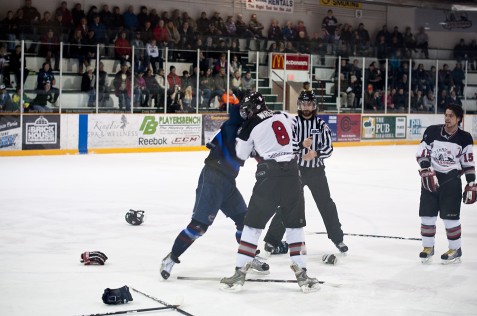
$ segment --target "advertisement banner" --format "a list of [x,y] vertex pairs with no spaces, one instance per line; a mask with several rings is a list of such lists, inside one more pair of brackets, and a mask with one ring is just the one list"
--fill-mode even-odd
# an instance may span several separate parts
[[294,9],[294,0],[246,0],[246,10],[252,10],[267,11],[281,13],[293,13]]
[[352,1],[332,0],[320,0],[320,5],[337,7],[342,8],[356,9],[360,9],[362,8],[362,4],[357,2]]
[[408,118],[408,129],[407,127],[408,136],[407,138],[411,140],[421,140],[424,132],[426,128],[432,125],[439,124],[444,124],[442,115],[410,115]]
[[60,149],[61,116],[59,115],[23,115],[23,135],[22,139],[23,145],[23,150],[53,149]]
[[283,70],[286,64],[286,70],[308,71],[310,63],[309,60],[309,55],[290,54],[286,54],[286,59],[284,54],[277,54],[273,53],[271,57],[271,69],[279,69]]
[[421,25],[422,21],[426,21],[426,26],[433,31],[441,31],[461,33],[464,32],[469,32],[473,33],[477,32],[477,26],[475,22],[477,19],[477,13],[469,11],[438,10],[419,8],[417,8],[415,14],[415,25]]
[[228,114],[222,113],[219,113],[215,114],[206,114],[202,115],[203,121],[203,127],[202,132],[203,144],[201,145],[204,145],[209,142],[210,142],[211,139],[220,128],[223,123],[224,122],[229,118]]
[[326,122],[330,130],[331,134],[331,138],[332,142],[336,142],[337,140],[337,128],[338,130],[337,120],[338,116],[336,115],[319,115],[320,118]]
[[350,115],[346,114],[338,115],[337,142],[359,142],[361,135],[361,115],[357,114],[352,114]]
[[121,115],[113,114],[88,115],[88,148],[143,148],[166,147],[195,146],[200,146],[202,141],[201,133],[202,127],[202,122],[201,115],[192,114],[170,115],[163,115],[159,114],[149,115],[125,114]]
[[0,115],[0,151],[13,150],[21,150],[21,144],[22,146],[21,138],[20,117],[18,116]]
[[406,116],[362,116],[361,133],[361,138],[366,140],[367,139],[406,139]]

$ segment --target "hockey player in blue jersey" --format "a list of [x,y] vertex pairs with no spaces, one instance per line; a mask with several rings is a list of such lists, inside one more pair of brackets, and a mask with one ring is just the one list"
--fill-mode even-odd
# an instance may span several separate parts
[[[168,279],[174,264],[180,263],[179,258],[192,244],[195,240],[204,235],[207,230],[214,220],[219,210],[234,221],[236,228],[235,238],[240,241],[247,207],[243,198],[236,186],[236,179],[243,161],[236,157],[235,146],[237,133],[243,121],[240,115],[240,105],[229,105],[229,119],[223,123],[219,131],[206,146],[211,150],[206,159],[198,181],[196,192],[196,198],[191,221],[178,235],[175,240],[170,253],[163,259],[160,269],[161,278]],[[269,266],[256,259],[252,264],[254,271],[260,274],[268,274]]]

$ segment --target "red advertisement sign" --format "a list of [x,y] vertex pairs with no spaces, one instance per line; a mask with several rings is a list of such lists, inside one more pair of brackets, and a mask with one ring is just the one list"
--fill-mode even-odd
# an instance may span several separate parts
[[345,142],[360,141],[361,131],[361,115],[359,114],[344,115],[340,114],[338,116],[337,139],[339,141]]
[[284,69],[286,63],[286,70],[292,70],[309,71],[309,55],[305,55],[289,54],[286,55],[286,61],[285,58],[285,54],[272,54],[272,69]]

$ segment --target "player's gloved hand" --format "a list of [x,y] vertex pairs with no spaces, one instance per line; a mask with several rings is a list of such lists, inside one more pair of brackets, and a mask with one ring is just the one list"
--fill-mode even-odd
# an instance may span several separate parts
[[432,192],[436,192],[439,185],[437,177],[435,171],[430,167],[428,168],[423,168],[419,170],[419,173],[421,177],[422,187],[428,191]]
[[312,160],[318,157],[319,157],[320,154],[317,152],[313,150],[309,150],[305,155],[302,156],[303,160],[308,161]]
[[463,203],[468,204],[472,204],[476,202],[477,198],[477,183],[475,182],[469,182],[466,186],[463,193]]
[[84,265],[104,265],[105,262],[108,258],[105,254],[99,251],[93,251],[89,252],[87,251],[81,254],[81,263],[84,263]]

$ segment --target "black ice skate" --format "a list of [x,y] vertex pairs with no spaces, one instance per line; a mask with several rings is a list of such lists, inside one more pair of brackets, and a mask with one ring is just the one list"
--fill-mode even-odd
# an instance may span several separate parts
[[280,254],[284,254],[288,253],[288,243],[285,241],[281,241],[278,246],[275,247],[271,244],[267,242],[266,244],[265,242],[264,248],[265,252],[270,255]]
[[424,247],[423,251],[420,252],[419,257],[421,258],[421,262],[424,263],[429,263],[432,261],[432,257],[434,254],[434,247]]
[[348,246],[343,242],[339,242],[341,243],[336,243],[335,245],[338,249],[341,252],[339,253],[346,254],[348,251]]
[[461,248],[457,249],[449,249],[447,252],[442,255],[441,254],[442,264],[460,263],[462,254]]

